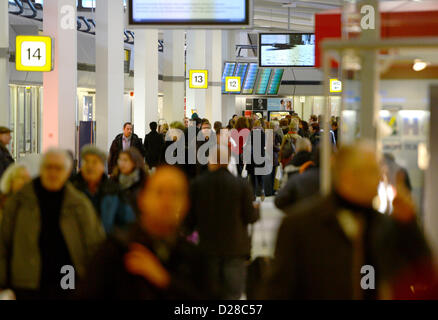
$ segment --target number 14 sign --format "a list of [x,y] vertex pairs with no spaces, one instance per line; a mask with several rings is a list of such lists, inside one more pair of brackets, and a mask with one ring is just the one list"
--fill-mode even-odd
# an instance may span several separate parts
[[50,37],[42,36],[16,36],[16,70],[21,71],[27,71],[48,72],[52,70],[52,40]]

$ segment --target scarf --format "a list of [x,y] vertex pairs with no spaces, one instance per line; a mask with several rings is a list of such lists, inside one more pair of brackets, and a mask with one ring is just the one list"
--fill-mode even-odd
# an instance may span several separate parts
[[120,173],[119,178],[119,182],[123,190],[130,188],[133,185],[140,180],[140,170],[137,168],[131,173],[127,175]]

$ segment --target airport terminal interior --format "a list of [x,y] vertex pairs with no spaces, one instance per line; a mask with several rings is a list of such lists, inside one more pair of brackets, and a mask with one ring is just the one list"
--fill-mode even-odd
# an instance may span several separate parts
[[[438,0],[0,0],[0,300],[83,300],[90,299],[137,300],[409,300],[438,299],[438,196],[438,128],[432,124],[438,119]],[[256,310],[240,308],[238,312],[251,315]]]

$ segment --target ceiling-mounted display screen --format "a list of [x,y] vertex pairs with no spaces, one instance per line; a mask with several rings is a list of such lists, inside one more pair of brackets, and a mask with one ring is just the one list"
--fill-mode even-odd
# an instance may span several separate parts
[[271,75],[272,71],[272,69],[270,68],[264,68],[266,69],[261,69],[260,73],[259,71],[259,76],[256,87],[255,94],[258,95],[264,95],[266,94]]
[[243,94],[252,94],[254,90],[255,83],[258,75],[259,68],[257,63],[250,63],[248,69],[247,75],[245,80],[243,84],[242,93]]
[[250,0],[177,0],[130,0],[129,5],[129,21],[130,25],[158,25],[163,26],[167,25],[176,26],[180,25],[184,26],[215,25],[231,26],[242,25],[250,25],[250,12],[249,8]]
[[266,34],[263,33],[259,35],[259,63],[261,67],[313,67],[315,64],[315,35],[311,33]]
[[[242,85],[244,82],[245,77],[247,72],[249,63],[238,63],[233,76],[236,77],[240,77],[241,81],[241,88],[243,87]],[[239,94],[241,91],[237,92],[233,92]]]
[[225,81],[227,77],[230,77],[234,75],[234,71],[236,67],[236,63],[234,62],[226,62],[224,66],[224,69],[222,77],[222,93],[227,93],[226,90],[225,85]]
[[277,95],[280,87],[284,72],[284,69],[275,69],[271,78],[271,80],[268,87],[267,94],[268,95]]

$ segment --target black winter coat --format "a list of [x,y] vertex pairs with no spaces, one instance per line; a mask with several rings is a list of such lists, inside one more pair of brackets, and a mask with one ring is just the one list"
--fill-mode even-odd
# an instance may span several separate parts
[[164,146],[164,141],[163,136],[156,131],[152,131],[144,137],[144,146],[145,160],[149,167],[156,167],[161,163],[162,159],[161,159]]
[[[181,238],[177,240],[175,244],[171,245],[159,240],[154,240],[136,224],[128,231],[119,231],[108,238],[98,251],[92,262],[90,263],[86,277],[79,287],[79,299],[131,300],[155,300],[172,299],[187,300],[212,299],[219,297],[211,292],[210,282],[207,276],[205,265],[206,261],[198,249]],[[154,253],[164,267],[171,274],[171,283],[168,289],[164,290],[158,289],[141,276],[132,275],[125,269],[124,256],[129,250],[130,243],[140,243]],[[160,255],[159,252],[167,252],[169,256]]]
[[365,229],[363,241],[364,264],[371,265],[375,268],[375,290],[362,290],[363,298],[368,299],[375,299],[381,292],[381,281],[396,281],[403,271],[409,271],[409,273],[418,275],[418,266],[430,265],[430,251],[425,241],[424,237],[415,221],[403,224],[390,217],[379,213],[371,209],[359,207],[349,203],[337,196],[333,195],[328,197],[315,197],[290,208],[279,230],[272,276],[267,285],[266,299],[334,299],[341,300],[353,298],[353,281],[357,280],[359,285],[362,277],[361,270],[353,270],[353,249],[352,240],[346,234],[337,219],[337,213],[346,209],[362,217],[365,222]]
[[15,162],[14,161],[14,160],[9,152],[7,148],[0,143],[0,178],[9,166],[10,165]]
[[191,189],[191,199],[192,203],[190,212],[186,220],[186,225],[189,232],[197,230],[199,234],[199,246],[203,251],[216,256],[241,256],[249,257],[250,253],[250,238],[248,234],[248,225],[255,222],[259,219],[258,211],[255,210],[252,203],[253,195],[252,189],[248,183],[239,177],[234,177],[226,168],[222,168],[216,171],[208,171],[201,175],[192,182]]

